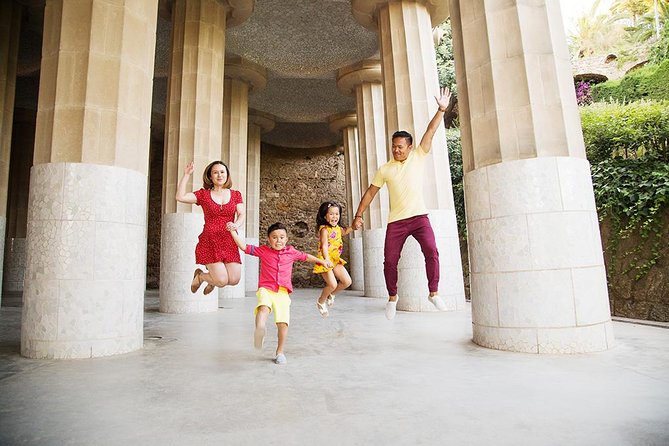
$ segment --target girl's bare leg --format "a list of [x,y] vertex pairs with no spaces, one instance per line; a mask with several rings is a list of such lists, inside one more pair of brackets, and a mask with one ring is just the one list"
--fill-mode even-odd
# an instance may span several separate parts
[[320,274],[323,279],[325,283],[324,287],[318,300],[319,304],[325,304],[327,298],[337,287],[337,281],[333,272],[333,270],[331,270]]

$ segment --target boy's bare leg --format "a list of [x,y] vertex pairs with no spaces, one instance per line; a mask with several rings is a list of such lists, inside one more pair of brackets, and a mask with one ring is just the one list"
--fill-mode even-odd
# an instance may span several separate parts
[[262,349],[263,344],[266,331],[266,323],[268,316],[270,312],[270,308],[263,305],[258,308],[255,319],[254,344],[255,349]]
[[282,354],[288,331],[288,324],[282,322],[277,323],[278,339],[278,343],[276,353],[277,355]]

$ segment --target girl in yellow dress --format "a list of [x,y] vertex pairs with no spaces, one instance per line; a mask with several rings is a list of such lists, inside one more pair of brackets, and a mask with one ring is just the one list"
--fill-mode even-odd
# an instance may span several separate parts
[[347,262],[340,257],[343,250],[343,243],[342,236],[350,233],[353,229],[349,227],[342,228],[339,224],[341,213],[341,206],[334,202],[325,202],[320,205],[316,220],[319,236],[319,242],[318,257],[325,260],[329,265],[325,266],[318,264],[314,267],[313,272],[320,275],[324,279],[325,285],[317,302],[317,307],[323,318],[329,315],[328,308],[333,306],[336,293],[351,286],[351,278],[344,266]]

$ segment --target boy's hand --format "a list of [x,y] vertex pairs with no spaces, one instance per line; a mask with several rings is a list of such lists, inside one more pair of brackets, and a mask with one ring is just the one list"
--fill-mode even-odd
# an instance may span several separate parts
[[333,266],[332,262],[328,258],[328,260],[323,259],[322,264],[324,266],[327,268],[332,268]]

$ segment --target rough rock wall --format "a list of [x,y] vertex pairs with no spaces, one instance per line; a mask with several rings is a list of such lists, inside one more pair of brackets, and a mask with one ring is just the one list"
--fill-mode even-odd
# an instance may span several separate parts
[[[333,147],[303,150],[278,148],[264,143],[261,148],[260,175],[260,242],[264,243],[268,226],[276,222],[283,222],[288,229],[289,242],[297,249],[316,255],[318,247],[315,219],[318,208],[323,201],[334,200],[341,204],[343,209],[342,223],[349,224],[350,220],[346,200],[345,170],[344,155],[341,148]],[[302,262],[295,262],[293,270],[293,284],[295,288],[321,287],[323,283],[320,277],[312,273],[313,264]],[[347,245],[345,241],[343,259],[348,259]]]

